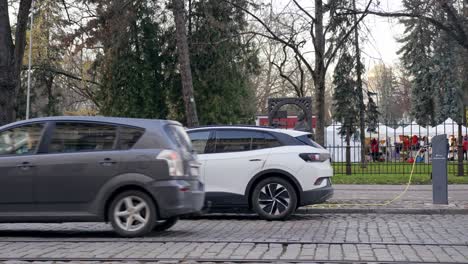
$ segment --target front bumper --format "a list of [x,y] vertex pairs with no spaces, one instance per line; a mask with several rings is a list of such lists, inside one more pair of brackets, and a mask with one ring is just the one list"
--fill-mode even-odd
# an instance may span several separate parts
[[172,217],[185,215],[189,214],[198,213],[202,210],[205,199],[204,185],[198,180],[169,180],[163,181],[154,182],[151,187],[151,191],[156,201],[158,207],[159,219],[166,219]]
[[304,206],[309,205],[322,203],[326,201],[332,197],[334,192],[332,185],[324,187],[306,191],[303,191],[303,192],[301,196],[301,201],[300,206]]

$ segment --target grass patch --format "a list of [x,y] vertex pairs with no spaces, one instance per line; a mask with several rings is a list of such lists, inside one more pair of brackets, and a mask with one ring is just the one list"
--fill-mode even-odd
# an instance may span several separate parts
[[[412,164],[406,163],[382,163],[377,162],[373,163],[369,163],[367,168],[361,168],[360,164],[352,164],[352,175],[346,175],[346,163],[333,163],[335,174],[332,181],[336,184],[393,184],[398,185],[407,183],[412,169]],[[430,175],[433,167],[429,164],[422,164],[418,163],[415,167],[412,180],[412,184],[431,184],[431,179]],[[457,162],[449,162],[448,167],[448,180],[449,184],[468,184],[468,163],[464,163],[465,176],[461,177],[456,176],[457,174]]]

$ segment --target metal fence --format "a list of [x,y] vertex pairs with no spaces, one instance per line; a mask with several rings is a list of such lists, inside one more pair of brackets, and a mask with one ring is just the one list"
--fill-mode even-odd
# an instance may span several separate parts
[[[431,174],[432,151],[431,140],[434,136],[439,135],[446,134],[449,142],[449,153],[447,158],[449,161],[449,174],[457,175],[458,171],[458,155],[463,155],[464,169],[464,175],[468,175],[467,151],[468,147],[468,128],[462,125],[462,134],[463,138],[462,142],[458,142],[458,124],[449,118],[443,123],[434,127],[426,127],[420,126],[414,122],[410,124],[380,124],[375,132],[366,132],[364,148],[365,152],[366,166],[362,166],[361,157],[361,151],[363,144],[361,144],[359,134],[355,134],[351,137],[350,144],[351,168],[352,174],[408,174],[411,172],[413,161],[416,161],[414,173],[427,175]],[[326,129],[326,139],[325,146],[330,151],[334,168],[335,174],[346,174],[346,142],[345,137],[340,135],[341,124],[334,123]],[[458,151],[459,143],[461,143],[462,151]]]

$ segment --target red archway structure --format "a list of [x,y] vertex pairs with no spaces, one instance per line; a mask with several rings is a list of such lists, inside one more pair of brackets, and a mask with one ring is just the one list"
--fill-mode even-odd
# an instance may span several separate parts
[[272,126],[273,124],[273,120],[282,106],[292,104],[297,106],[302,109],[303,113],[304,113],[305,119],[311,131],[309,132],[313,132],[312,117],[312,101],[311,97],[302,97],[298,98],[268,98],[268,115],[269,125]]

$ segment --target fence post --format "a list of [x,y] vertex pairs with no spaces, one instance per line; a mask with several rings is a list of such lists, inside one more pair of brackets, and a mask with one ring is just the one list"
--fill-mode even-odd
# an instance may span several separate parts
[[348,124],[346,127],[346,175],[350,175],[352,174],[351,155],[351,148],[350,144],[351,136],[351,128]]
[[463,163],[464,159],[463,142],[462,127],[462,123],[464,122],[459,122],[458,127],[458,148],[457,152],[458,154],[458,176],[464,176],[464,165]]

